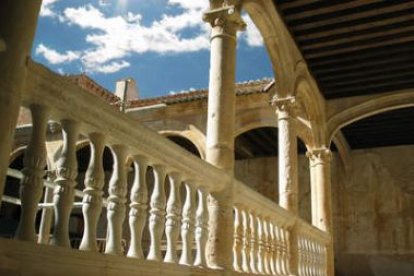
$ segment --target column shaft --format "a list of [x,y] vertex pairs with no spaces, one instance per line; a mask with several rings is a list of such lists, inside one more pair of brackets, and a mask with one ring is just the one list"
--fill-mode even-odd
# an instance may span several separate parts
[[[278,153],[279,175],[279,205],[289,211],[294,215],[298,216],[298,162],[297,143],[296,126],[295,97],[287,97],[285,98],[276,98],[273,103],[277,107],[278,123]],[[298,255],[297,232],[296,226],[292,226],[288,232],[288,237],[289,249],[288,268],[287,268],[290,275],[297,275],[298,261]]]
[[41,3],[41,0],[26,1],[24,0],[4,0],[0,2],[0,39],[5,43],[5,50],[0,52],[0,126],[2,131],[0,133],[0,199],[3,194],[6,172],[8,167],[14,132],[17,120],[25,83],[27,59],[31,49],[37,23],[37,19]]
[[[212,27],[211,36],[210,74],[208,108],[206,158],[208,162],[232,175],[234,166],[234,133],[235,111],[235,80],[237,31],[245,26],[237,9],[233,6],[229,6],[219,1],[211,1],[211,10],[204,14],[204,20],[210,23]],[[208,266],[215,268],[232,270],[232,242],[231,238],[233,231],[233,224],[227,223],[233,220],[232,210],[233,206],[232,181],[226,183],[226,190],[213,194],[209,197],[210,229],[207,248]]]
[[279,175],[279,205],[297,215],[298,207],[298,166],[297,145],[297,141],[294,106],[295,102],[294,98],[285,98],[283,99],[278,99],[274,102],[277,108],[278,122],[278,153]]
[[334,257],[332,227],[332,218],[331,195],[331,153],[329,149],[325,147],[319,149],[315,149],[307,153],[310,160],[311,180],[311,190],[312,212],[312,224],[322,230],[331,234],[331,241],[327,248],[327,275],[334,275]]

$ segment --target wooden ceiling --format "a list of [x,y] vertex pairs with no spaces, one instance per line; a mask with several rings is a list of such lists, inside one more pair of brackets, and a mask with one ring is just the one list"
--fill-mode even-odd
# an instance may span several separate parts
[[[274,0],[277,9],[295,40],[320,88],[326,99],[378,94],[403,89],[414,88],[414,1],[400,0],[322,0]],[[391,111],[356,122],[344,129],[345,135],[352,149],[386,146],[414,144],[414,108],[408,108],[400,111]]]
[[370,94],[374,94],[407,88],[414,88],[414,1],[401,0],[395,1],[365,0],[349,1],[282,0],[276,0],[276,5],[308,64],[326,99]]

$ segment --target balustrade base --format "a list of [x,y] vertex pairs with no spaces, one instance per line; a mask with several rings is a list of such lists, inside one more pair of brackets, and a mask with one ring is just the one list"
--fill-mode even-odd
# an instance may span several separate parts
[[100,253],[81,251],[73,249],[37,244],[29,242],[0,238],[0,275],[34,275],[53,276],[57,275],[62,276],[85,275],[91,276],[96,275],[121,275],[125,276],[150,275],[222,275],[222,272],[204,268],[184,266],[173,264],[133,259],[122,256],[105,255]]

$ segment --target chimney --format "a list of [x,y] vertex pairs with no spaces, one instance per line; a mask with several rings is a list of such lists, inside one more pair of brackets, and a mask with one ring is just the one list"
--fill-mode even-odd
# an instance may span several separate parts
[[121,108],[120,106],[121,111],[125,112],[127,102],[133,100],[138,99],[139,97],[139,91],[136,85],[136,83],[134,79],[130,78],[125,78],[127,79],[123,79],[116,82],[116,86],[115,95],[119,97],[121,102]]

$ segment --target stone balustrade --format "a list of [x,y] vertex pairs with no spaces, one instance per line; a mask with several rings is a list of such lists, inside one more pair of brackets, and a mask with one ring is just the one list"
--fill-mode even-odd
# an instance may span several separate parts
[[[55,223],[51,244],[60,247],[71,247],[69,239],[69,218],[75,202],[77,168],[76,145],[81,136],[88,138],[91,151],[89,164],[85,175],[82,205],[82,211],[85,225],[83,235],[78,250],[89,252],[99,252],[98,222],[101,217],[102,209],[106,206],[107,234],[105,242],[105,254],[123,256],[142,261],[150,261],[207,269],[206,246],[210,230],[207,200],[210,193],[219,193],[224,190],[226,183],[234,183],[234,232],[233,263],[234,272],[273,275],[326,275],[327,246],[330,242],[330,236],[305,222],[268,199],[231,178],[231,174],[227,174],[193,155],[92,95],[84,92],[77,86],[64,80],[41,65],[29,62],[27,93],[23,97],[23,105],[31,110],[33,121],[32,138],[27,148],[21,184],[21,197],[22,213],[16,239],[35,242],[35,217],[43,189],[44,168],[46,163],[45,133],[49,119],[59,123],[62,131],[62,145],[56,165],[56,178],[54,182],[53,204]],[[103,151],[106,146],[111,149],[114,161],[112,173],[108,187],[108,198],[103,200],[104,188]],[[128,171],[131,163],[133,167],[134,181],[128,189]],[[153,185],[148,186],[147,173],[150,166],[153,173]],[[144,249],[144,230],[149,232],[149,247]],[[123,225],[127,219],[129,227],[129,236],[125,236]],[[125,237],[130,242],[125,251]]]
[[240,182],[236,182],[234,214],[234,232],[233,265],[235,271],[254,274],[275,275],[295,275],[312,276],[327,275],[327,249],[330,243],[330,235],[318,229],[282,208],[278,205],[262,195],[252,190]]
[[[85,93],[78,87],[65,81],[42,66],[34,63],[30,63],[28,80],[30,93],[25,94],[24,106],[31,110],[33,121],[32,137],[25,156],[25,166],[23,170],[21,202],[23,211],[16,239],[35,241],[35,216],[43,189],[42,181],[46,160],[46,131],[48,120],[52,120],[60,124],[62,132],[62,148],[56,164],[56,175],[53,202],[55,217],[54,231],[50,244],[70,248],[69,233],[69,218],[74,205],[77,170],[76,145],[82,135],[89,140],[91,155],[89,165],[85,175],[82,209],[85,224],[83,237],[79,246],[82,251],[98,251],[97,236],[97,229],[103,206],[104,180],[103,157],[104,147],[110,147],[114,161],[112,175],[109,181],[106,211],[108,227],[104,253],[111,255],[126,255],[131,258],[178,264],[189,266],[206,267],[206,246],[208,234],[208,219],[207,198],[210,192],[220,192],[229,177],[225,173],[190,154],[165,138],[140,124],[89,93]],[[128,251],[124,252],[122,242],[124,238],[123,225],[127,218],[130,231]],[[127,180],[128,169],[131,162],[134,167],[134,180],[129,191]],[[149,248],[143,248],[143,232],[147,225],[150,239]],[[151,191],[148,186],[147,171],[150,166],[154,175]],[[184,190],[183,200],[181,190]],[[126,212],[129,208],[128,219]]]

